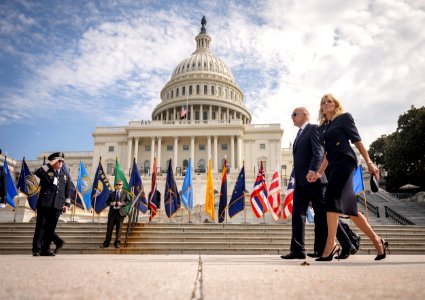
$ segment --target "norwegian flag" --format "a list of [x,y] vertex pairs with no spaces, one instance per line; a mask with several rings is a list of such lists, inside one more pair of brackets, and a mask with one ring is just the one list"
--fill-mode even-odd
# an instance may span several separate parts
[[154,158],[153,168],[152,177],[151,187],[151,191],[149,195],[149,208],[151,211],[151,212],[149,220],[150,222],[156,214],[157,212],[157,201],[160,199],[157,199],[157,195],[156,168],[156,158]]
[[291,173],[289,183],[287,189],[286,195],[283,207],[283,217],[285,221],[292,213],[293,203],[293,196],[294,192],[295,180],[294,169]]
[[269,188],[268,200],[269,208],[274,220],[277,221],[281,218],[281,211],[282,213],[281,206],[281,200],[280,193],[281,189],[279,181],[279,174],[277,169],[273,175]]
[[186,118],[187,112],[187,108],[186,106],[182,106],[180,113],[180,119],[182,119]]
[[267,196],[268,198],[268,189],[267,184],[265,180],[265,173],[263,167],[262,160],[261,162],[260,168],[255,182],[253,191],[251,194],[250,200],[252,209],[255,215],[259,218],[268,211]]

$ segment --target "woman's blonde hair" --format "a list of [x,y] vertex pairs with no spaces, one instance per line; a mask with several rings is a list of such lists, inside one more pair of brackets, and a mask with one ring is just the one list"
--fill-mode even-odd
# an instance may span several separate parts
[[[332,121],[334,119],[338,116],[344,113],[344,109],[340,101],[336,97],[331,94],[325,94],[321,99],[320,103],[319,116],[318,121],[319,119],[319,125],[322,125],[328,121]],[[335,113],[332,118],[333,119],[328,120],[326,116],[323,112],[322,105],[326,99],[330,100],[335,103]]]

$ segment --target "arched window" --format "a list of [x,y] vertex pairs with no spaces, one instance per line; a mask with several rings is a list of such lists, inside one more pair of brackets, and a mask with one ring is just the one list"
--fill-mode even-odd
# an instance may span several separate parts
[[200,87],[198,84],[196,87],[196,94],[199,95],[200,93]]
[[214,95],[215,93],[215,87],[213,86],[211,86],[211,95]]
[[204,159],[200,159],[198,163],[198,169],[203,170],[205,170],[205,161]]
[[207,95],[208,93],[207,89],[208,89],[207,85],[204,85],[204,95]]
[[180,96],[179,95],[179,88],[177,88],[176,91],[176,97]]
[[218,94],[221,98],[222,94],[222,89],[220,86],[218,89]]
[[182,95],[185,95],[185,90],[186,90],[184,85],[182,88]]
[[174,91],[172,89],[171,93],[171,97],[172,99],[174,95]]
[[199,120],[200,114],[200,112],[199,111],[195,111],[195,120]]
[[183,170],[186,170],[188,167],[188,160],[186,159],[184,160],[183,161]]
[[189,95],[192,95],[192,86],[189,86]]
[[150,168],[150,161],[149,160],[145,160],[143,165],[145,170],[151,169]]
[[203,120],[208,120],[208,112],[207,111],[203,111]]

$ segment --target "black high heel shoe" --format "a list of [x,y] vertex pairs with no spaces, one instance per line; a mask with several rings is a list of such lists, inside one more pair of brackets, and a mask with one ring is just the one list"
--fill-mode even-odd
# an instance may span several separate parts
[[389,255],[390,253],[389,246],[388,242],[383,239],[381,239],[381,241],[383,249],[383,254],[378,254],[375,258],[376,261],[381,260],[386,258],[386,251],[388,250]]
[[329,256],[325,257],[320,257],[315,260],[318,261],[332,261],[335,254],[337,254],[338,261],[339,261],[340,251],[340,249],[338,245],[335,245]]

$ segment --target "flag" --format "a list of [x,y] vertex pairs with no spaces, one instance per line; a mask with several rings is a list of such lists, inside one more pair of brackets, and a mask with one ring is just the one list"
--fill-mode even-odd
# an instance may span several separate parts
[[[62,174],[62,172],[67,176],[69,177],[71,188],[70,186],[69,196],[73,205],[81,209],[84,209],[84,206],[81,199],[78,194],[75,186],[73,182],[72,181],[70,174],[66,165],[64,161],[63,163],[60,171]],[[45,160],[44,159],[43,164],[45,164]]]
[[212,161],[210,158],[208,165],[207,185],[206,190],[205,210],[206,214],[207,212],[211,217],[214,222],[214,186],[212,172]]
[[267,200],[268,195],[268,191],[267,184],[265,180],[265,174],[262,161],[261,160],[261,165],[255,182],[253,191],[250,198],[251,204],[252,209],[255,215],[259,218],[268,211]]
[[[131,195],[131,193],[129,185],[126,179],[125,174],[121,166],[118,161],[118,158],[116,158],[116,162],[114,176],[115,177],[114,182],[114,186],[116,186],[117,181],[120,180],[123,182],[123,186],[122,189],[124,190],[130,195]],[[130,202],[125,206],[125,210],[126,214],[128,214],[131,207],[132,202],[131,199],[133,197],[130,196]]]
[[157,213],[158,201],[157,194],[156,167],[156,158],[154,158],[153,167],[152,177],[151,184],[151,191],[149,195],[149,208],[151,211],[151,212],[149,220],[150,222],[156,214]]
[[186,106],[182,106],[181,108],[180,115],[180,119],[182,119],[186,118],[187,112],[187,108]]
[[222,177],[220,193],[219,207],[218,218],[218,222],[221,223],[225,220],[225,216],[227,205],[227,163],[225,159],[224,162],[222,173]]
[[293,203],[293,196],[295,184],[294,170],[292,170],[290,177],[289,183],[287,188],[286,195],[283,207],[283,217],[285,221],[292,213]]
[[362,174],[362,166],[360,165],[355,171],[353,177],[353,188],[355,195],[360,195],[358,194],[364,193],[365,188],[364,185]]
[[166,182],[164,194],[164,206],[166,213],[169,218],[171,218],[175,212],[179,210],[181,206],[181,202],[180,197],[174,177],[172,169],[172,163],[171,159],[170,159],[168,164]]
[[92,186],[92,182],[85,168],[84,163],[80,159],[79,174],[77,180],[77,192],[79,197],[84,201],[82,201],[85,210],[90,210],[91,208],[91,200]]
[[4,163],[2,173],[0,177],[1,177],[1,190],[0,197],[5,199],[5,203],[1,202],[0,204],[1,204],[0,208],[4,208],[6,203],[13,207],[14,208],[16,208],[14,201],[14,198],[18,193],[12,177],[8,168],[7,162],[7,158],[5,155],[4,159]]
[[[147,210],[147,204],[146,195],[145,195],[141,177],[140,176],[135,158],[134,157],[132,171],[129,184],[132,191],[133,197],[135,202],[139,201],[138,209],[145,214]],[[135,205],[135,203],[132,204]]]
[[20,176],[17,187],[21,193],[24,193],[27,197],[28,202],[31,208],[35,211],[37,202],[39,196],[40,188],[37,181],[35,177],[30,171],[24,157],[22,164]]
[[276,170],[273,175],[272,178],[269,188],[268,202],[271,214],[272,214],[274,220],[277,221],[281,218],[281,199],[280,194],[281,190],[278,170]]
[[241,211],[243,211],[245,207],[245,199],[244,195],[245,189],[245,177],[244,166],[243,166],[239,174],[229,202],[229,206],[228,211],[230,219],[231,218],[235,215]]
[[95,174],[93,182],[93,186],[91,194],[92,205],[96,213],[99,213],[107,207],[106,202],[110,194],[113,190],[106,176],[101,164],[101,160],[99,160],[99,164]]
[[314,213],[313,209],[309,206],[308,208],[307,206],[306,216],[309,223],[312,224],[314,223]]
[[191,159],[189,159],[189,161],[184,180],[183,182],[181,195],[181,199],[184,205],[188,211],[191,211],[193,207],[193,191],[192,178]]

